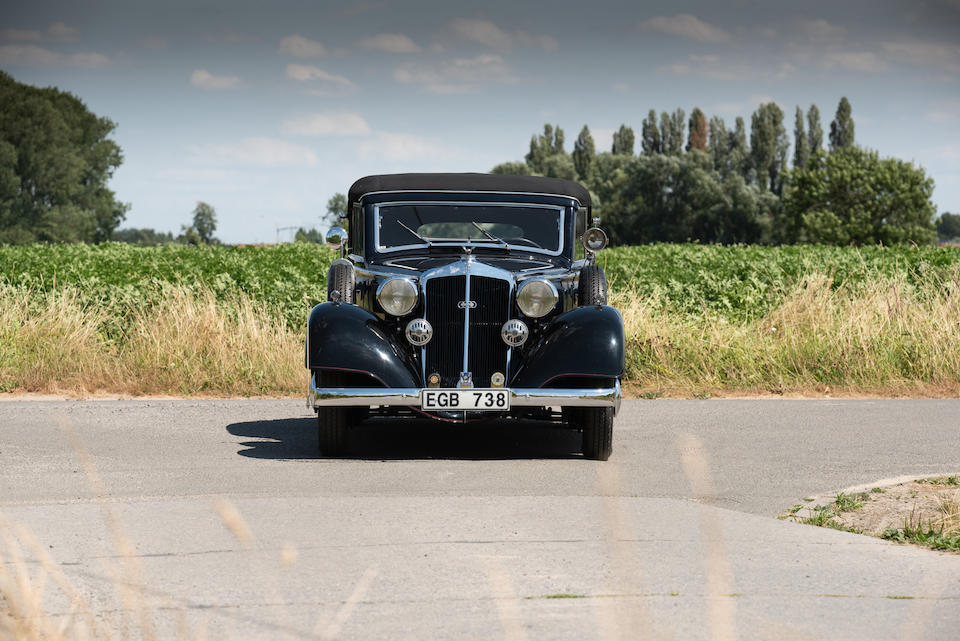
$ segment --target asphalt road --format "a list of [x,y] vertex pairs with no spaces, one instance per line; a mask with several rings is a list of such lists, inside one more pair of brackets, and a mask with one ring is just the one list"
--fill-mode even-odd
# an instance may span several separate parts
[[[613,458],[604,464],[580,459],[577,435],[532,424],[445,426],[368,421],[353,433],[354,458],[331,460],[316,456],[314,417],[299,401],[16,401],[0,403],[0,572],[12,575],[18,553],[33,577],[44,573],[42,558],[49,555],[101,627],[161,637],[202,635],[215,639],[332,638],[369,639],[960,639],[960,557],[771,518],[804,497],[895,476],[960,471],[960,400],[735,400],[626,402],[616,424]],[[69,610],[68,598],[48,579],[45,606],[53,619]]]

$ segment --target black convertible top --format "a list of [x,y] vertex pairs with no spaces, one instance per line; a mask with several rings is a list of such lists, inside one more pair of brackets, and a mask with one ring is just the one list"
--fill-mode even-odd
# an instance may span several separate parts
[[448,191],[471,192],[475,191],[557,195],[576,199],[583,206],[588,207],[592,205],[589,191],[577,182],[557,178],[477,173],[408,173],[402,174],[371,175],[359,179],[350,187],[348,197],[348,211],[352,210],[353,203],[360,200],[364,195],[377,192],[410,191]]

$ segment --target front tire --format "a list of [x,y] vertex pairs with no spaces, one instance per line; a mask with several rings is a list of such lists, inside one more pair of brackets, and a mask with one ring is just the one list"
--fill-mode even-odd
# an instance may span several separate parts
[[604,461],[608,460],[612,452],[613,414],[613,408],[604,407],[600,408],[583,408],[578,411],[582,429],[582,451],[585,458],[593,460]]
[[[317,410],[318,450],[325,456],[336,457],[341,456],[347,452],[347,438],[353,412],[353,408],[347,407],[328,407],[322,406]],[[336,373],[319,371],[315,373],[317,378],[317,387],[341,387],[342,383]]]
[[344,260],[338,259],[331,264],[328,274],[327,291],[327,300],[333,300],[332,292],[336,291],[339,292],[339,300],[344,303],[354,303],[355,273],[353,266],[348,262]]
[[595,305],[607,305],[607,284],[604,270],[601,266],[595,265],[589,265],[581,269],[579,276],[578,292],[579,306],[584,307]]

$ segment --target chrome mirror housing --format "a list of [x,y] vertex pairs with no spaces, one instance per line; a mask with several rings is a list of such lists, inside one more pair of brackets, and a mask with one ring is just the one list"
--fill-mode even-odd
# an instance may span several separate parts
[[325,243],[332,249],[340,249],[346,246],[348,239],[347,233],[341,226],[334,226],[325,234]]

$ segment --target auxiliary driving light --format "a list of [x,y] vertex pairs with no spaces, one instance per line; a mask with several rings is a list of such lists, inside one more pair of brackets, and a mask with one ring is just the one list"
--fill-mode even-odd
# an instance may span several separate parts
[[593,252],[597,252],[605,248],[608,243],[608,238],[606,234],[603,230],[596,227],[591,228],[586,230],[582,238],[582,243],[586,250]]
[[405,331],[406,338],[412,345],[420,347],[427,344],[431,340],[433,333],[433,329],[430,323],[426,319],[418,318],[410,321],[407,325]]
[[518,319],[509,319],[503,326],[501,332],[501,336],[504,342],[511,347],[520,347],[525,343],[529,335],[529,330],[526,324],[522,321]]

